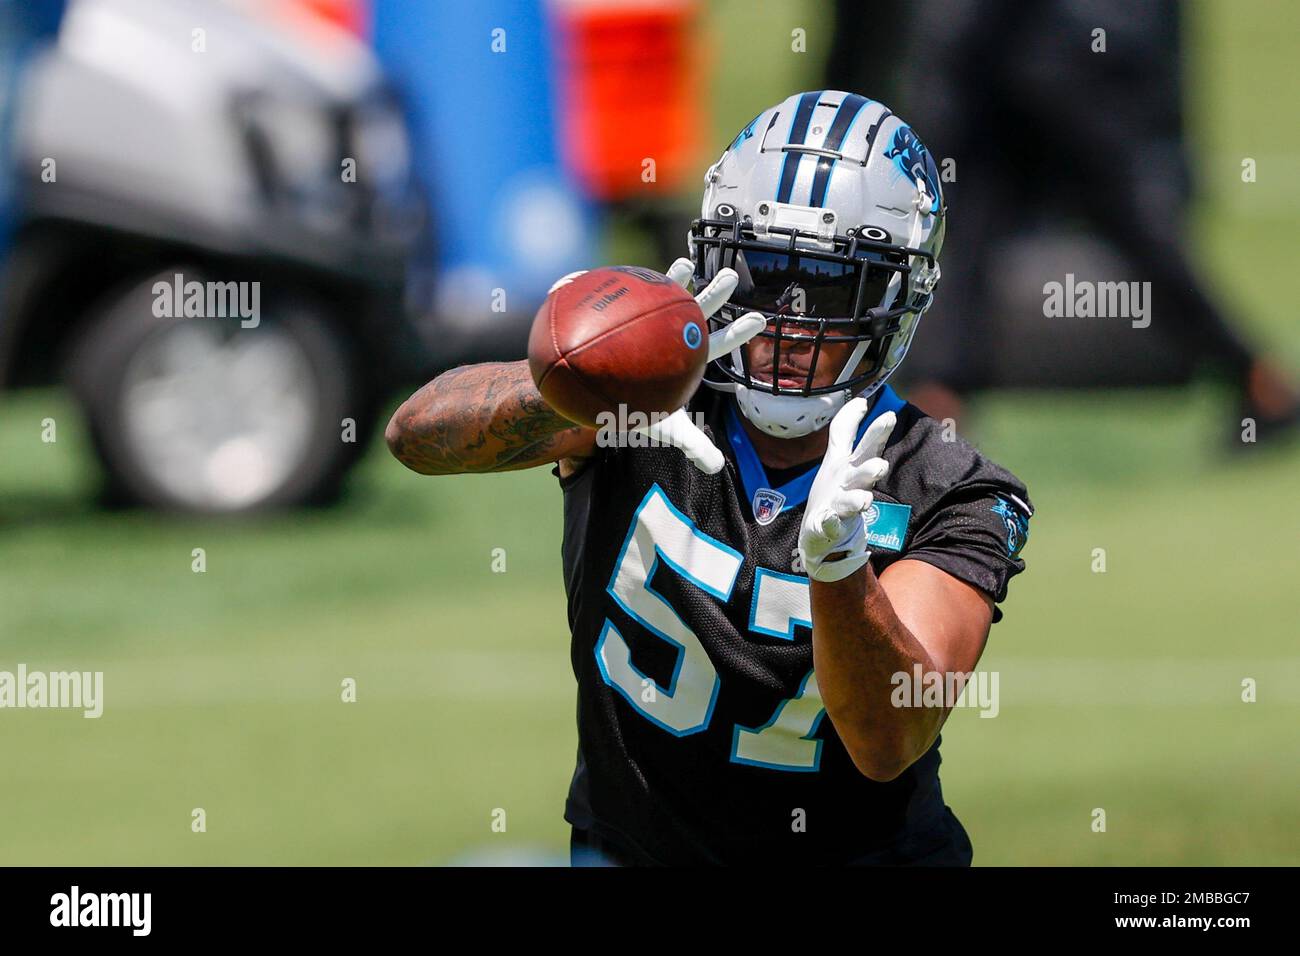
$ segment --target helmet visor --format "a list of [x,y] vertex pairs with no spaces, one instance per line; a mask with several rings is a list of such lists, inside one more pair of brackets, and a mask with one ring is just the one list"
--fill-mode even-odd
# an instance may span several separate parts
[[721,265],[734,269],[740,279],[728,303],[744,311],[758,311],[770,316],[852,319],[867,309],[882,305],[895,271],[863,259],[857,262],[830,261],[808,254],[792,254],[780,249],[767,251],[723,248]]

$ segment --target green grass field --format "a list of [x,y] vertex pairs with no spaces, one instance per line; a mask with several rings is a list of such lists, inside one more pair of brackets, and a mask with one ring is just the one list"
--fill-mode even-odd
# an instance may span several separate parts
[[[577,739],[559,556],[560,492],[548,472],[428,480],[404,471],[377,445],[357,473],[342,507],[235,525],[95,510],[90,452],[68,399],[54,390],[0,397],[0,668],[104,670],[106,713],[97,721],[69,711],[0,711],[0,864],[425,864],[513,850],[563,860],[568,835],[560,815]],[[1025,561],[980,667],[1001,672],[1001,714],[991,721],[959,709],[945,731],[943,780],[949,803],[971,832],[978,864],[1299,864],[1300,664],[1296,602],[1300,449],[1225,459],[1218,410],[1228,398],[1208,383],[1188,390],[1077,396],[993,394],[978,402],[974,441],[1025,479],[1038,509]],[[1244,307],[1253,329],[1292,363],[1300,363],[1293,253],[1300,244],[1300,199],[1281,173],[1300,158],[1294,114],[1296,79],[1280,26],[1300,19],[1285,3],[1196,5],[1191,68],[1197,94],[1193,119],[1208,188],[1195,233],[1220,289]],[[762,3],[746,30],[788,37],[786,6]],[[762,78],[761,100],[803,83],[797,65]],[[1272,157],[1249,188],[1237,182],[1241,155]],[[729,99],[727,128],[752,116],[749,90]],[[58,443],[40,443],[41,419],[58,420]],[[1258,681],[1258,703],[1240,702],[1242,679]],[[339,702],[344,678],[357,680],[357,703]],[[191,833],[191,810],[206,810],[207,833]],[[191,572],[192,548],[206,549],[207,572]],[[1093,808],[1106,809],[1107,833],[1091,832]],[[1107,573],[1092,573],[1093,548],[1106,549]],[[492,573],[492,549],[505,548],[507,571]],[[506,833],[491,830],[496,809],[506,811]]]

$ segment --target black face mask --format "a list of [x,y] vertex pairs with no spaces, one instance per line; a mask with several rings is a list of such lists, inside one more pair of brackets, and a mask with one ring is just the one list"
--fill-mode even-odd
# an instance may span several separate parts
[[[783,386],[751,378],[746,350],[741,349],[743,368],[735,371],[728,356],[714,363],[713,368],[732,381],[776,394],[815,395],[866,386],[879,377],[891,340],[900,330],[903,316],[922,311],[929,302],[928,294],[909,296],[910,256],[920,256],[933,265],[933,258],[927,252],[893,244],[882,230],[864,230],[834,237],[826,251],[796,247],[798,239],[817,239],[815,234],[786,229],[771,228],[760,243],[749,223],[727,220],[697,220],[691,227],[697,285],[706,284],[722,268],[734,268],[740,280],[734,293],[712,322],[716,328],[747,312],[756,311],[769,318],[769,327],[759,334],[775,340],[773,364],[779,367],[782,348],[812,343],[812,363],[801,387]],[[867,342],[863,369],[840,384],[812,387],[822,344]],[[898,276],[897,300],[886,305],[889,287]]]

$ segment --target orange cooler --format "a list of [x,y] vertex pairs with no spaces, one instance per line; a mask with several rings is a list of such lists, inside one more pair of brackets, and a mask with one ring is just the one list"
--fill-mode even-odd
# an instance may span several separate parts
[[[589,195],[604,202],[678,190],[694,168],[706,93],[694,35],[699,11],[695,0],[662,0],[658,2],[596,2],[592,0],[551,0],[550,9],[555,31],[561,153],[568,168]],[[643,180],[644,160],[654,159],[654,182]]]

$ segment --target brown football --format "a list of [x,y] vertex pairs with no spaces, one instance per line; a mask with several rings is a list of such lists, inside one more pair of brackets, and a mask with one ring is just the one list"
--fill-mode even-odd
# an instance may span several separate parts
[[590,270],[563,284],[548,296],[534,319],[529,340],[529,365],[535,383],[548,405],[570,420],[589,427],[601,427],[600,413],[624,416],[669,413],[684,405],[701,383],[707,358],[707,323],[692,296],[667,276],[643,268],[616,266]]

